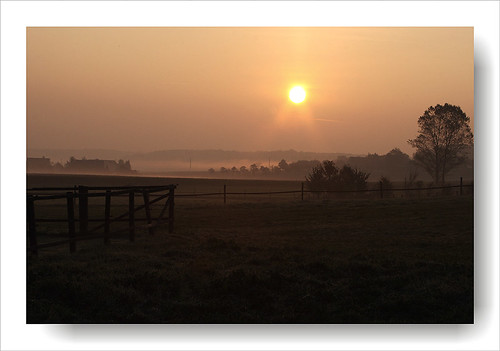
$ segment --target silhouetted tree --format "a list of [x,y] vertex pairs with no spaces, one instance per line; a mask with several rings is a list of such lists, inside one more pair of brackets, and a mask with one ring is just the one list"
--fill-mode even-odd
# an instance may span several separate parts
[[434,107],[430,106],[418,120],[419,134],[415,139],[408,140],[408,144],[417,149],[413,159],[428,172],[433,178],[436,183],[444,183],[446,174],[452,169],[465,161],[464,151],[473,144],[473,135],[469,126],[470,118],[462,111],[460,107],[445,103],[444,106],[438,104]]
[[306,185],[310,190],[315,191],[323,191],[327,190],[326,173],[323,164],[320,164],[312,168],[310,175],[306,176]]
[[272,165],[274,166],[271,166],[271,173],[277,175],[281,175],[282,173],[282,169],[280,167],[276,166]]
[[389,166],[407,163],[410,162],[410,156],[402,152],[399,148],[394,148],[385,155],[386,162]]
[[268,167],[262,166],[261,166],[259,170],[260,170],[260,171],[263,175],[267,175],[270,174],[270,169]]
[[74,164],[76,160],[77,159],[73,156],[71,156],[69,160],[66,162],[64,167],[67,168],[71,168]]
[[341,190],[366,190],[367,180],[370,174],[351,167],[348,165],[344,165],[339,172],[339,182]]
[[326,160],[314,167],[311,172],[306,178],[306,184],[309,189],[315,191],[325,191],[348,190],[362,190],[366,189],[367,180],[369,176],[369,174],[353,168],[348,165],[344,165],[340,170],[336,167],[333,161]]
[[289,165],[288,164],[286,161],[286,160],[283,159],[279,162],[278,166],[282,171],[286,171],[287,170]]
[[258,171],[259,170],[257,165],[257,163],[256,165],[255,163],[251,165],[250,167],[250,171],[254,176]]

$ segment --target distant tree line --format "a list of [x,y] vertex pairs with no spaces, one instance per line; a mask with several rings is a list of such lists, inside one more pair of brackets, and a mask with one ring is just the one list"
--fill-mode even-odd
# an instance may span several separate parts
[[237,166],[229,167],[221,167],[217,170],[211,168],[207,171],[213,175],[219,174],[219,175],[240,177],[257,178],[265,177],[272,178],[297,179],[303,179],[313,167],[319,164],[320,162],[316,160],[309,161],[303,160],[290,163],[283,159],[276,165],[272,165],[269,167],[255,163],[251,164],[249,167],[245,166],[235,167]]
[[[377,182],[383,179],[386,183],[389,181],[404,181],[409,184],[415,184],[418,180],[423,181],[431,181],[433,179],[417,161],[396,147],[384,155],[379,155],[375,153],[364,156],[350,156],[352,157],[341,156],[330,162],[335,162],[335,166],[341,169],[345,166],[365,172],[368,176],[367,181],[373,182]],[[249,166],[220,167],[219,169],[211,168],[208,171],[211,176],[242,178],[269,178],[297,180],[303,180],[311,174],[313,168],[321,164],[320,160],[298,161],[289,163],[283,159],[276,165],[266,166],[255,163]],[[467,152],[468,157],[464,161],[448,174],[451,179],[453,177],[458,179],[461,177],[473,179],[473,151],[471,147]]]
[[361,157],[357,156],[349,157],[339,157],[336,162],[340,166],[346,165],[365,170],[371,174],[370,180],[376,180],[382,177],[387,177],[393,179],[399,179],[401,180],[408,176],[408,173],[412,171],[416,166],[408,154],[404,153],[398,148],[394,148],[385,155],[379,155],[376,153]]
[[43,157],[41,158],[27,158],[27,172],[67,173],[69,172],[82,173],[93,173],[128,174],[137,173],[132,168],[129,160],[123,160],[121,159],[117,161],[113,160],[87,159],[84,157],[81,159],[76,159],[75,157],[71,157],[64,165],[59,162],[52,163],[49,158]]

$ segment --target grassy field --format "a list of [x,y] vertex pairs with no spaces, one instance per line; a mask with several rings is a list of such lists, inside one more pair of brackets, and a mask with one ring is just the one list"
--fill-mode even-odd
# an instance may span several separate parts
[[[177,198],[175,233],[169,235],[166,228],[157,230],[154,236],[139,231],[135,242],[117,238],[107,247],[100,240],[79,243],[77,253],[70,255],[67,246],[40,250],[39,257],[28,257],[27,282],[27,323],[473,323],[473,198],[469,195],[411,199],[377,199],[335,200],[262,197],[252,200],[240,198],[225,205],[219,199]],[[129,185],[93,178],[92,182],[67,184],[103,185]],[[200,191],[206,191],[204,181],[184,180]],[[28,187],[42,186],[40,179],[28,178]],[[256,191],[258,183],[240,185]],[[279,184],[284,190],[291,184]],[[59,179],[58,186],[66,186]],[[214,181],[214,188],[222,185]],[[263,183],[261,189],[271,185]]]

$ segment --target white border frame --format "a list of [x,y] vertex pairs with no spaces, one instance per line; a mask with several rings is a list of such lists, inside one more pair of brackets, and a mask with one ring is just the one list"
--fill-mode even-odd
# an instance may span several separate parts
[[[248,349],[297,350],[307,349],[378,350],[499,350],[498,280],[499,276],[498,204],[499,114],[499,3],[495,1],[420,1],[284,2],[158,2],[121,2],[25,1],[21,2],[1,1],[1,237],[1,350],[81,350],[94,349],[117,350],[204,349],[211,350]],[[25,199],[18,193],[25,188],[26,113],[25,109],[26,73],[26,26],[404,26],[473,26],[475,33],[475,148],[476,155],[475,252],[475,325],[461,325],[242,325],[184,325],[125,326],[115,325],[25,325],[25,236],[20,226],[24,221]]]

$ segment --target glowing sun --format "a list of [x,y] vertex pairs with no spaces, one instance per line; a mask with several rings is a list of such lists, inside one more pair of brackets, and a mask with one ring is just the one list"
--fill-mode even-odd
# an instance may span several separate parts
[[300,86],[296,86],[292,88],[289,93],[289,97],[291,101],[298,104],[299,103],[303,102],[306,96],[306,91]]

